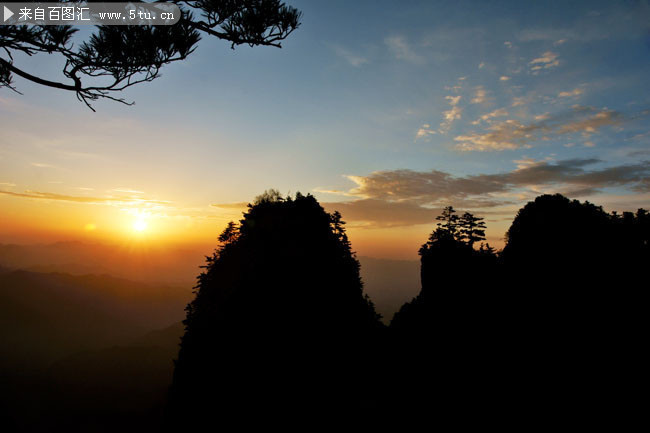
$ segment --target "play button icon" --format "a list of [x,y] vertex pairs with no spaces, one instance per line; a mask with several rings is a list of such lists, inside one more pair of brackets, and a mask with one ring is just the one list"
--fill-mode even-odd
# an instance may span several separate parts
[[5,22],[11,17],[15,14],[5,6],[3,6],[4,10],[4,20]]

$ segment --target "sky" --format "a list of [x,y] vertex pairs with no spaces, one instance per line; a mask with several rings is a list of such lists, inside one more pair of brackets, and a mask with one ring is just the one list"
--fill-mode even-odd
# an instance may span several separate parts
[[[302,25],[279,48],[237,46],[205,36],[188,60],[163,67],[161,78],[129,89],[120,96],[137,104],[130,106],[99,100],[93,113],[70,92],[42,87],[16,77],[15,84],[22,95],[0,88],[0,243],[33,243],[63,240],[114,241],[212,245],[228,220],[238,220],[247,203],[266,189],[314,194],[328,211],[339,210],[347,222],[352,245],[359,254],[373,257],[413,259],[433,228],[442,207],[450,205],[486,218],[488,242],[498,248],[517,210],[540,194],[557,192],[619,212],[650,206],[650,4],[646,1],[524,2],[405,1],[288,1],[303,12]],[[16,64],[47,78],[60,79],[61,64],[54,56],[40,55],[27,59],[18,56]]]

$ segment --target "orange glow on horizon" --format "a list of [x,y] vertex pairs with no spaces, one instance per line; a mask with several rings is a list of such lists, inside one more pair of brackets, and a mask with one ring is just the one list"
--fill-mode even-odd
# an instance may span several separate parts
[[[74,241],[118,245],[127,245],[131,248],[172,248],[185,245],[192,249],[209,250],[217,246],[217,238],[229,221],[239,221],[242,209],[227,209],[223,211],[214,207],[194,207],[182,208],[146,206],[141,204],[129,207],[125,204],[109,205],[33,200],[0,196],[2,223],[0,227],[0,244],[49,244],[61,241]],[[407,260],[419,260],[418,251],[435,226],[433,220],[430,224],[383,228],[361,227],[353,223],[348,225],[348,234],[354,251],[360,256]],[[489,224],[488,242],[498,249],[503,247],[503,235],[508,227],[508,222],[493,222]],[[180,200],[172,202],[177,206]]]

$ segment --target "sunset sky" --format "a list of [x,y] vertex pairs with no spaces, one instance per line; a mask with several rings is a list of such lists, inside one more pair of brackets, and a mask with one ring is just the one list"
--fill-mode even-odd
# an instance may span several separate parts
[[[16,77],[15,84],[22,95],[0,88],[0,243],[31,243],[77,240],[116,242],[135,239],[160,244],[213,244],[228,220],[237,220],[246,203],[268,188],[314,194],[327,210],[340,210],[348,224],[353,248],[363,256],[414,259],[443,206],[450,205],[486,217],[489,242],[498,247],[518,208],[541,193],[557,192],[619,211],[650,207],[650,4],[646,1],[602,1],[566,2],[288,1],[303,12],[302,26],[283,43],[283,49],[241,46],[232,51],[227,43],[205,36],[189,60],[164,67],[160,79],[130,89],[121,96],[137,103],[131,107],[111,102],[96,102],[94,114],[70,92],[41,87]],[[39,55],[22,63],[25,69],[58,80],[62,64],[53,56]]]

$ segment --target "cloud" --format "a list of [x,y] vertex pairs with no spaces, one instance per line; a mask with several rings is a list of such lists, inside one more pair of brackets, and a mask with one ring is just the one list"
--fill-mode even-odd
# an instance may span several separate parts
[[504,190],[502,186],[491,183],[474,182],[471,178],[458,178],[442,171],[434,170],[427,172],[419,172],[403,169],[405,170],[381,171],[372,173],[368,176],[347,176],[358,186],[349,191],[349,195],[370,199],[377,199],[393,201],[413,201],[423,204],[437,203],[441,200],[471,195],[480,195],[492,192]]
[[475,104],[479,104],[485,102],[486,100],[486,94],[487,94],[485,90],[481,85],[476,88],[476,92],[474,97],[471,101],[471,103]]
[[211,204],[212,207],[214,207],[222,209],[237,209],[235,210],[243,209],[241,210],[247,209],[249,203],[247,202],[235,202],[231,203]]
[[419,128],[416,134],[416,140],[422,138],[424,138],[437,133],[437,131],[433,130],[429,124],[423,124],[421,128]]
[[411,63],[418,64],[422,64],[426,61],[423,57],[414,52],[408,43],[405,37],[401,36],[392,36],[390,37],[386,37],[384,41],[390,52],[398,59],[404,60]]
[[603,11],[578,15],[565,27],[559,27],[557,22],[551,27],[535,26],[527,26],[516,34],[517,40],[523,42],[535,42],[540,41],[553,43],[555,45],[560,45],[568,41],[588,42],[608,39],[621,40],[637,40],[647,34],[648,10],[647,3],[643,2],[606,2],[607,6]]
[[650,131],[645,131],[647,132],[637,134],[625,140],[628,141],[642,141],[640,142],[650,141]]
[[117,192],[132,194],[144,194],[144,192],[142,191],[136,190],[129,188],[115,188],[110,191]]
[[497,151],[531,147],[531,143],[540,140],[549,140],[551,136],[556,136],[579,133],[586,139],[597,132],[600,128],[619,124],[624,120],[622,115],[618,112],[605,109],[598,111],[591,107],[579,106],[575,105],[570,112],[561,114],[551,117],[545,114],[537,117],[538,121],[528,124],[523,124],[517,120],[511,119],[496,123],[492,123],[487,127],[487,131],[481,133],[475,132],[457,136],[453,139],[457,142],[457,149],[464,151]]
[[549,69],[555,67],[559,65],[558,54],[554,53],[550,51],[546,51],[548,52],[543,53],[541,57],[536,58],[529,62],[530,68],[533,73],[536,73],[543,69]]
[[437,208],[429,208],[423,207],[415,203],[405,202],[389,202],[384,200],[372,199],[361,199],[347,202],[327,202],[323,203],[323,207],[328,211],[332,212],[338,210],[343,215],[346,221],[352,222],[351,226],[375,228],[381,228],[407,226],[430,223],[435,220],[435,217],[441,213],[441,209]]
[[[597,131],[596,130],[604,126],[609,126],[618,124],[622,122],[622,115],[618,112],[611,110],[603,110],[594,114],[578,120],[561,125],[558,131],[560,134],[575,133],[579,132],[582,133],[583,137],[587,138]],[[587,108],[585,107],[574,107],[574,110],[578,111]]]
[[473,125],[477,125],[481,123],[481,121],[486,122],[491,122],[493,118],[500,117],[508,116],[508,112],[505,108],[500,108],[489,113],[482,115],[476,120],[472,122]]
[[527,28],[517,34],[517,39],[522,42],[554,41],[554,45],[562,45],[568,38],[575,39],[575,34],[572,30],[562,29],[540,28]]
[[582,95],[584,92],[584,90],[580,88],[577,88],[571,91],[564,91],[559,93],[557,97],[563,98],[570,97],[574,97]]
[[423,172],[408,170],[378,171],[366,176],[348,176],[357,186],[348,192],[353,195],[367,199],[380,199],[394,201],[410,201],[433,206],[442,202],[468,199],[481,200],[485,204],[486,195],[497,193],[509,192],[515,189],[541,185],[567,185],[592,188],[599,188],[617,186],[627,186],[634,187],[650,178],[650,161],[645,161],[638,163],[588,170],[587,168],[603,162],[598,159],[572,159],[555,162],[544,160],[540,161],[529,159],[515,161],[518,167],[507,173],[473,175],[458,177],[442,171],[434,170]]
[[650,150],[637,150],[635,151],[630,152],[626,155],[629,157],[649,156],[650,156]]
[[539,127],[536,125],[524,125],[516,120],[510,119],[488,127],[489,132],[485,133],[474,133],[456,136],[454,140],[458,142],[457,149],[464,151],[496,151],[516,149],[527,146],[527,142],[532,140],[533,132]]
[[22,193],[0,190],[0,194],[16,197],[42,200],[59,201],[72,202],[76,203],[97,204],[122,206],[127,205],[167,205],[171,202],[165,201],[128,197],[100,197],[78,196],[73,196],[47,192],[27,191]]
[[462,115],[462,109],[458,105],[461,99],[461,95],[455,96],[449,96],[451,95],[445,97],[451,107],[450,109],[443,112],[443,120],[440,124],[439,133],[447,133],[455,120],[461,119]]
[[528,101],[528,98],[524,97],[513,97],[512,106],[513,107],[521,106],[525,105]]
[[650,161],[600,168],[592,168],[604,162],[598,159],[572,159],[555,162],[528,158],[515,161],[516,168],[505,173],[455,176],[443,171],[435,170],[428,171],[396,170],[374,172],[366,176],[347,176],[357,185],[346,193],[358,200],[325,204],[327,208],[340,210],[347,220],[358,221],[372,227],[384,227],[429,223],[444,205],[451,204],[462,209],[481,209],[486,214],[489,208],[495,208],[490,213],[499,213],[498,207],[511,205],[538,194],[545,190],[563,193],[572,197],[583,197],[598,194],[603,187],[623,187],[633,191],[645,192],[650,190]]
[[365,64],[369,63],[369,60],[366,58],[358,55],[343,47],[339,46],[333,46],[332,48],[337,55],[345,60],[352,66],[357,68]]

